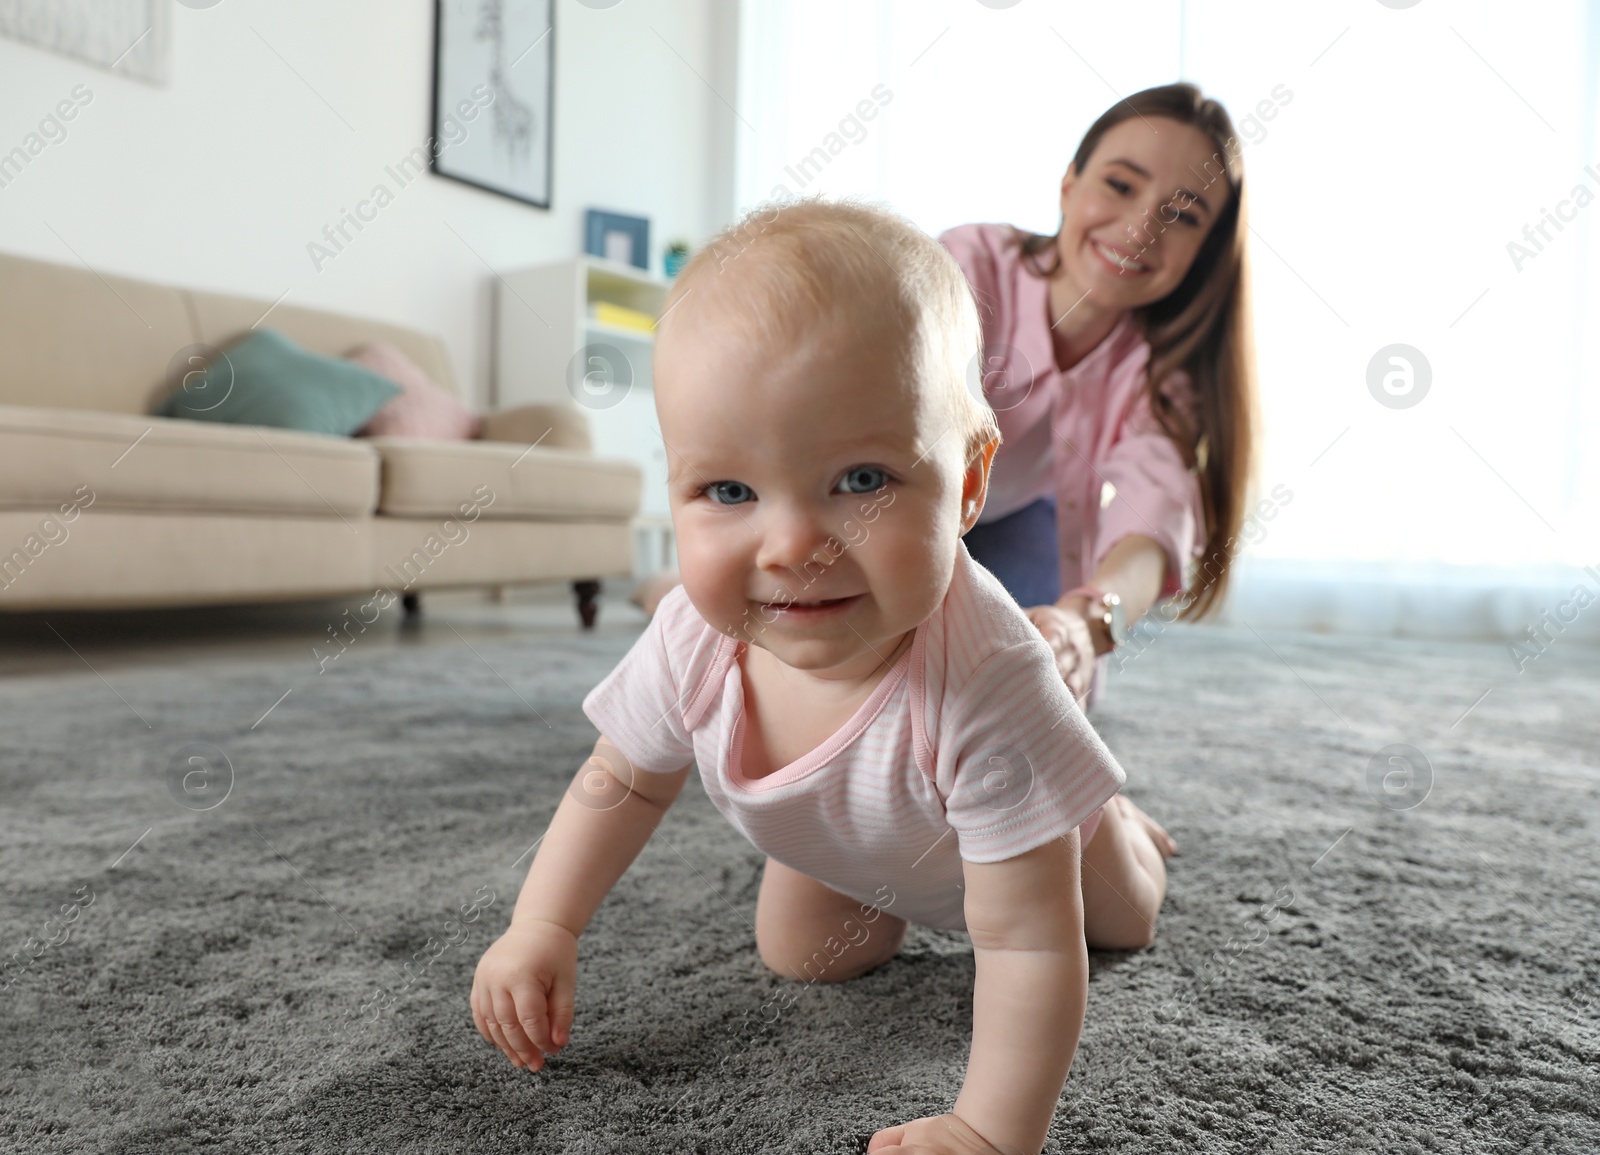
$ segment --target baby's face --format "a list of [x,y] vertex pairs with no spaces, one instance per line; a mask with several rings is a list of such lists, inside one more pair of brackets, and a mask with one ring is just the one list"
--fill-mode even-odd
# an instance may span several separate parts
[[698,315],[658,338],[655,367],[656,403],[669,463],[668,484],[682,579],[689,598],[707,623],[820,678],[848,680],[867,676],[939,605],[949,588],[959,536],[981,508],[987,461],[966,468],[961,438],[934,397],[910,379],[903,339],[891,332],[865,341],[838,317],[812,320],[787,347],[763,347]]

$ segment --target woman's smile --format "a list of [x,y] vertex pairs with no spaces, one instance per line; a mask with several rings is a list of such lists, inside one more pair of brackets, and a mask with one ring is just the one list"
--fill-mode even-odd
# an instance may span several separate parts
[[1145,274],[1151,271],[1151,266],[1139,260],[1131,253],[1117,246],[1089,237],[1089,246],[1107,268],[1120,276],[1135,276]]

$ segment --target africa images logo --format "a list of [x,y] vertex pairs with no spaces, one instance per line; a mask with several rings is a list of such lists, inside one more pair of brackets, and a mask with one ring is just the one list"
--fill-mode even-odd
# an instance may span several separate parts
[[1431,386],[1431,366],[1426,357],[1416,348],[1405,344],[1395,343],[1379,349],[1370,360],[1367,371],[1368,390],[1380,404],[1392,409],[1404,409],[1420,404]]

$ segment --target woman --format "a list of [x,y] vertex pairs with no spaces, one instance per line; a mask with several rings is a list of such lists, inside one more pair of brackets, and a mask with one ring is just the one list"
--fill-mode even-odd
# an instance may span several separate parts
[[1108,656],[1125,630],[1159,600],[1177,595],[1183,616],[1198,617],[1220,605],[1252,471],[1256,404],[1244,240],[1246,218],[1240,144],[1225,110],[1189,84],[1147,89],[1108,109],[1085,134],[1061,184],[1061,221],[1055,236],[1032,235],[1004,225],[968,225],[949,230],[940,238],[968,274],[985,327],[984,384],[1005,438],[993,464],[986,509],[965,540],[973,557],[997,575],[1054,647],[1062,674],[1075,695],[1097,701]]

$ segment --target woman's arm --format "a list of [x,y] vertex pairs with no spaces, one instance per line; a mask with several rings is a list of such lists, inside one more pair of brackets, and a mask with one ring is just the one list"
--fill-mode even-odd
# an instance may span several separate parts
[[[1130,534],[1118,540],[1106,554],[1088,584],[1106,592],[1117,594],[1121,601],[1128,625],[1132,626],[1156,601],[1165,581],[1167,562],[1165,550],[1154,538],[1138,534]],[[1113,647],[1103,623],[1097,620],[1089,623],[1094,655],[1104,654]],[[1056,605],[1083,618],[1090,600],[1080,595],[1074,598],[1064,598]]]
[[[1074,597],[1063,596],[1055,605],[1032,607],[1025,611],[1055,652],[1058,668],[1071,693],[1080,701],[1086,696],[1093,677],[1096,657],[1113,647],[1104,623],[1087,619],[1089,599],[1081,595]],[[1089,584],[1104,591],[1117,594],[1122,601],[1127,622],[1131,627],[1156,601],[1164,584],[1168,562],[1165,550],[1154,538],[1139,534],[1128,534],[1117,540],[1103,558]]]

